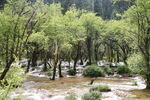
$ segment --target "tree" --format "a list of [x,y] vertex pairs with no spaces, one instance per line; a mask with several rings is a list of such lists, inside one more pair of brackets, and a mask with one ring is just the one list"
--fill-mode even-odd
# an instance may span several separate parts
[[21,57],[25,51],[25,48],[27,44],[28,40],[28,39],[32,33],[35,27],[35,26],[40,18],[41,17],[37,16],[37,12],[39,11],[40,7],[41,6],[39,6],[41,2],[40,0],[34,3],[28,2],[25,0],[8,0],[6,5],[5,6],[4,10],[0,12],[0,30],[1,40],[0,45],[3,52],[1,55],[1,58],[2,62],[5,62],[5,66],[4,70],[1,75],[0,80],[2,80],[4,79],[12,64],[17,58],[21,59]]
[[62,9],[60,5],[61,4],[54,4],[50,5],[51,10],[50,13],[51,14],[49,18],[48,18],[46,22],[43,26],[43,30],[46,35],[48,38],[48,43],[52,44],[51,45],[51,50],[53,51],[53,55],[52,53],[54,61],[53,66],[53,75],[52,80],[55,80],[56,72],[57,65],[60,59],[60,55],[63,49],[68,47],[69,49],[70,45],[69,43],[70,39],[70,34],[67,33],[65,29],[66,29],[65,26],[63,18],[64,18],[62,14]]
[[[18,56],[18,48],[22,42],[23,41],[19,39],[24,39],[24,35],[26,34],[26,30],[28,25],[30,21],[26,21],[30,18],[25,17],[24,12],[27,11],[28,8],[26,8],[27,2],[23,1],[19,2],[20,1],[8,1],[8,3],[5,7],[4,11],[0,14],[1,17],[0,18],[1,21],[0,26],[1,32],[0,32],[2,36],[1,45],[5,46],[4,47],[3,49],[4,53],[3,56],[2,56],[5,62],[5,67],[3,73],[1,75],[0,80],[3,80],[5,77],[7,72],[8,72],[11,65],[15,60],[16,57],[14,56]],[[16,9],[16,8],[20,8],[21,9]],[[21,25],[19,24],[22,23]]]
[[93,42],[93,38],[94,38],[96,33],[100,31],[98,30],[102,29],[100,28],[102,23],[103,22],[101,18],[96,16],[94,13],[90,12],[87,12],[83,13],[80,19],[80,21],[81,21],[83,26],[85,27],[86,33],[86,43],[87,47],[88,55],[89,64],[91,65],[93,60],[94,60],[94,55],[93,54],[94,52],[93,49],[94,51],[93,47],[94,49],[93,45],[94,47]]
[[[131,49],[130,45],[128,45],[132,43],[132,41],[129,37],[128,39],[128,36],[126,32],[126,30],[128,27],[124,22],[123,20],[118,20],[120,21],[114,20],[110,20],[112,21],[107,22],[107,26],[105,27],[107,27],[104,35],[102,36],[104,36],[104,40],[107,45],[108,46],[110,51],[110,55],[107,55],[111,57],[111,61],[110,59],[111,62],[114,57],[115,56],[113,56],[116,51],[116,55],[119,56],[119,54],[122,58],[125,64],[127,64],[127,62],[126,61],[128,56],[129,56]],[[119,60],[118,56],[117,59]]]
[[126,13],[127,21],[129,21],[132,26],[135,30],[131,32],[131,34],[135,42],[135,43],[139,49],[142,54],[144,58],[142,59],[144,59],[147,71],[145,74],[147,87],[145,88],[150,89],[150,0],[136,0],[135,5],[130,8]]
[[31,36],[29,37],[28,48],[31,48],[29,49],[31,50],[28,49],[28,52],[32,54],[29,54],[28,59],[32,61],[32,67],[35,67],[36,66],[36,62],[38,58],[38,55],[36,54],[42,53],[43,50],[45,56],[44,57],[44,65],[45,63],[44,68],[43,70],[46,71],[47,69],[47,65],[46,67],[47,63],[47,59],[48,45],[47,43],[48,37],[45,36],[44,32],[35,32],[37,33],[33,32]]
[[82,44],[85,40],[85,29],[82,25],[82,24],[79,19],[82,14],[82,12],[78,10],[73,6],[69,8],[71,9],[69,10],[68,10],[64,16],[65,23],[66,27],[67,33],[70,34],[71,38],[71,40],[70,44],[72,45],[72,49],[75,49],[72,51],[76,51],[74,52],[73,53],[74,56],[72,57],[74,60],[74,70],[76,73],[76,65],[79,59],[81,50],[82,48]]

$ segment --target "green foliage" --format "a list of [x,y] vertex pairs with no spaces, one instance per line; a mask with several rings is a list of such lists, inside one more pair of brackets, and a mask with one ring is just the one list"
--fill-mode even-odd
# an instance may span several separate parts
[[92,92],[87,93],[82,96],[82,100],[101,100],[101,93],[96,91],[92,91]]
[[76,75],[76,71],[73,69],[69,69],[68,74],[73,76]]
[[48,69],[47,75],[50,76],[52,75],[52,73],[51,69]]
[[83,71],[83,76],[88,77],[99,77],[104,76],[104,73],[102,69],[97,65],[94,64],[89,66]]
[[74,44],[77,44],[78,41],[84,41],[86,37],[85,36],[85,28],[83,26],[81,20],[80,22],[78,15],[79,17],[81,12],[82,13],[81,11],[76,9],[77,8],[71,7],[70,10],[67,11],[64,16],[64,20],[66,25],[66,32],[71,35],[71,39]]
[[105,66],[103,69],[105,73],[109,74],[108,75],[113,73],[113,71],[109,66]]
[[29,42],[31,42],[35,43],[41,48],[47,49],[46,48],[48,39],[47,38],[43,32],[36,32],[38,33],[33,33],[29,38]]
[[147,71],[146,70],[145,66],[146,66],[144,62],[143,56],[139,53],[135,53],[131,55],[127,60],[128,65],[130,70],[133,72],[131,73],[135,73],[145,75]]
[[[143,57],[144,62],[142,70],[142,74],[144,74],[144,78],[146,78],[147,88],[150,88],[150,78],[149,80],[150,73],[148,72],[150,68],[150,55],[149,57],[150,51],[150,22],[150,0],[136,0],[134,5],[128,9],[128,10],[125,14],[126,23],[127,23],[135,29],[131,31],[130,34],[131,35],[133,40],[134,40],[134,46],[135,44],[138,48],[138,49],[141,53]],[[139,59],[141,60],[140,62],[143,60]]]
[[111,91],[111,90],[108,85],[98,85],[96,86],[92,86],[94,87],[90,88],[90,91],[94,91],[103,92],[107,92]]
[[131,72],[129,68],[127,67],[129,66],[118,66],[117,71],[118,74],[129,74]]
[[95,34],[93,33],[97,33],[95,32],[100,31],[100,29],[103,25],[103,19],[102,21],[101,17],[98,17],[94,14],[96,13],[89,12],[85,12],[85,14],[84,12],[80,18],[80,22],[81,21],[83,26],[85,27],[86,33],[89,38],[89,36],[93,37]]
[[65,97],[65,100],[77,100],[76,95],[72,94],[70,94],[70,95]]
[[[0,81],[0,99],[3,99],[7,97],[11,89],[12,89],[17,86],[18,86],[22,83],[25,78],[24,71],[21,67],[21,66],[14,65],[12,66],[11,67],[9,71],[4,79],[5,80]],[[2,69],[0,72],[1,74]]]

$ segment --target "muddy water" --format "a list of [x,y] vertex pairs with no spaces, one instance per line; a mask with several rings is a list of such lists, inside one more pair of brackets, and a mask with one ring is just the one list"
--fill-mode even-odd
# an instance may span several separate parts
[[136,95],[136,98],[140,100],[150,100],[150,90],[143,89],[141,90],[135,90],[129,91],[134,95]]
[[[21,88],[16,89],[15,91],[11,93],[11,97],[14,98],[21,98],[21,100],[64,100],[65,96],[69,95],[70,94],[75,94],[78,98],[78,100],[81,100],[82,95],[87,92],[88,92],[91,85],[88,85],[92,79],[93,78],[75,77],[63,78],[57,79],[54,81],[53,81],[46,77],[41,77],[29,75],[26,80],[23,84]],[[146,90],[141,90],[145,88],[145,86],[142,79],[140,77],[130,78],[120,78],[110,77],[106,77],[104,78],[97,78],[92,86],[101,84],[105,84],[109,85],[112,91],[110,92],[106,92],[102,93],[102,100],[150,100],[150,91]],[[134,82],[137,82],[137,86],[134,86]]]

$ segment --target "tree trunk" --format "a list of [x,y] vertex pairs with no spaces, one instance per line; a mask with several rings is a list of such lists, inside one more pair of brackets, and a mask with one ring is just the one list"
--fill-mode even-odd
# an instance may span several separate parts
[[80,57],[80,65],[83,65],[83,60],[81,56]]
[[[6,65],[3,72],[2,73],[0,77],[0,80],[3,80],[5,77],[10,68],[12,63],[14,62],[15,58],[13,57],[14,51],[14,42],[11,48],[10,55],[9,55],[9,52],[8,53],[9,49],[9,44],[8,40],[9,42],[9,37],[7,33],[6,44]],[[14,38],[15,39],[15,35]],[[9,57],[10,56],[10,60]],[[16,40],[14,40],[14,41],[15,41]]]
[[58,61],[58,44],[56,39],[55,44],[55,51],[54,55],[55,55],[54,61],[53,72],[52,80],[55,80],[56,72],[57,65]]
[[61,70],[61,65],[62,61],[60,61],[59,66],[59,76],[60,78],[63,77]]
[[28,73],[30,68],[31,58],[29,58],[28,61],[26,72],[27,73]]
[[36,67],[37,65],[37,54],[36,50],[34,50],[32,56],[32,67]]
[[69,63],[68,61],[69,65],[69,70],[71,68],[70,64],[71,60],[69,57]]
[[95,50],[94,54],[95,52],[95,60],[97,63],[98,59],[98,45],[95,45],[94,52]]
[[150,89],[150,74],[149,72],[146,76],[146,89]]
[[127,58],[125,55],[123,58],[123,60],[125,64],[126,66],[127,64],[127,60],[126,62]]
[[57,63],[56,61],[54,64],[53,73],[52,81],[53,80],[55,80],[56,73]]
[[146,89],[150,89],[150,64],[149,59],[150,61],[149,55],[149,51],[147,51],[147,55],[145,57],[146,65],[148,73],[146,75],[146,86],[147,84]]
[[117,63],[121,62],[120,61],[119,55],[119,51],[117,49]]
[[12,59],[7,63],[5,68],[1,75],[0,80],[3,80],[5,77],[11,66],[11,65],[15,59],[14,58],[10,58]]
[[82,56],[83,58],[81,47],[80,50],[80,65],[83,65],[83,61]]
[[92,60],[91,56],[92,58],[91,51],[91,37],[88,37],[87,39],[87,43],[88,55],[88,61],[89,59],[88,65],[91,65],[92,64]]
[[78,44],[76,56],[74,62],[74,70],[76,73],[76,65],[78,61],[80,52],[80,42],[78,42]]
[[43,71],[47,71],[47,62],[48,64],[47,58],[47,54],[46,52],[44,59],[44,66]]

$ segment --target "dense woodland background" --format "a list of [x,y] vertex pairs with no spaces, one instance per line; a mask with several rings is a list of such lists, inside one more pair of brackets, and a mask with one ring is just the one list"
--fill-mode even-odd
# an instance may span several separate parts
[[[61,63],[64,61],[73,62],[72,70],[76,73],[76,68],[79,63],[82,65],[87,61],[87,65],[93,65],[102,60],[109,62],[109,67],[119,67],[113,64],[116,63],[123,62],[125,66],[130,68],[134,74],[139,74],[144,76],[147,85],[147,89],[150,89],[150,0],[43,0],[45,1],[39,0],[1,0],[0,3],[0,70],[0,81],[1,88],[3,88],[14,82],[14,84],[12,87],[16,84],[20,83],[22,79],[18,80],[16,77],[9,77],[13,75],[19,76],[17,70],[19,71],[18,67],[14,67],[17,62],[23,59],[27,59],[27,65],[24,65],[27,74],[31,68],[35,69],[39,60],[43,62],[44,66],[43,71],[49,72],[47,71],[52,70],[52,79],[55,80],[56,72],[57,68],[59,71],[59,77],[63,76],[61,72]],[[17,79],[12,82],[11,78],[15,78]],[[19,83],[15,83],[17,81]]]
[[[119,18],[115,15],[119,13],[119,14],[123,14],[124,12],[125,11],[131,6],[135,3],[133,1],[135,0],[44,0],[45,3],[50,3],[48,4],[57,3],[61,3],[61,4],[63,8],[63,13],[64,13],[71,7],[69,6],[75,5],[77,9],[84,9],[86,10],[95,12],[97,16],[101,16],[104,19],[117,19]],[[3,6],[3,4],[6,3],[6,0],[1,0],[0,2],[2,8]],[[28,0],[34,2],[37,0]]]

